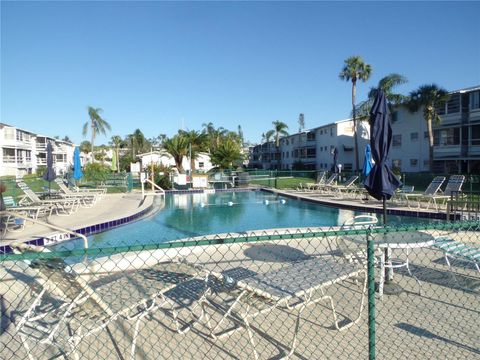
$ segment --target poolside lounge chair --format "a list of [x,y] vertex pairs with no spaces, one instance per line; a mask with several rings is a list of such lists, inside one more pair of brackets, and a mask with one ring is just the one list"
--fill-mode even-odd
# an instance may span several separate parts
[[50,215],[52,208],[45,206],[18,206],[12,196],[5,196],[3,197],[6,207],[6,211],[2,214],[0,224],[0,233],[3,237],[7,232],[13,232],[22,231],[25,227],[25,220],[21,217],[15,216],[15,214],[22,215],[34,219],[38,219],[41,215],[46,217]]
[[334,185],[338,177],[338,174],[336,173],[332,173],[330,177],[323,182],[325,183],[319,184],[316,185],[315,190],[322,192],[326,191],[327,190],[332,186]]
[[334,185],[326,186],[325,190],[328,192],[332,192],[332,193],[335,197],[342,198],[344,194],[350,193],[355,195],[356,194],[358,189],[355,185],[355,183],[359,177],[357,176],[351,176],[351,177],[347,179],[344,183],[338,185]]
[[74,185],[69,187],[73,192],[88,193],[93,193],[100,197],[100,198],[104,196],[107,192],[107,187],[93,188],[89,188],[85,187],[79,188],[78,186],[74,186]]
[[[233,283],[223,274],[213,274],[225,283],[229,283],[239,291],[235,299],[226,306],[218,305],[208,297],[204,302],[206,319],[210,334],[213,339],[226,337],[239,330],[244,329],[248,331],[250,343],[253,349],[255,359],[260,358],[253,338],[254,331],[250,324],[251,320],[258,316],[282,307],[296,313],[296,320],[292,339],[287,357],[291,356],[295,351],[301,316],[306,307],[324,301],[329,303],[332,312],[335,329],[342,331],[359,322],[364,305],[366,282],[366,270],[353,264],[341,264],[327,258],[315,258],[293,263],[280,269],[261,274],[256,274]],[[362,284],[361,297],[359,301],[358,314],[355,318],[342,325],[338,317],[333,298],[325,293],[326,288],[349,279],[357,279],[363,276],[364,280]],[[221,315],[221,319],[213,324],[208,309],[214,309],[215,313]],[[235,324],[235,326],[224,329],[227,321]]]
[[96,192],[83,192],[79,191],[75,192],[69,189],[65,184],[62,179],[56,177],[55,181],[59,188],[61,192],[60,196],[69,198],[73,197],[74,198],[79,198],[81,203],[85,207],[92,207],[97,201],[101,195]]
[[319,172],[317,176],[316,183],[306,183],[305,186],[307,190],[307,191],[311,191],[315,190],[320,187],[321,187],[325,184],[326,180],[326,172],[322,171],[323,172]]
[[465,180],[465,175],[453,175],[450,176],[445,189],[443,192],[439,191],[439,194],[432,195],[432,200],[438,209],[438,205],[437,201],[441,200],[443,204],[453,196],[451,195],[458,195],[461,191],[463,184]]
[[76,211],[80,205],[80,199],[75,197],[71,198],[59,199],[40,199],[40,197],[28,187],[28,185],[20,179],[16,180],[18,186],[24,193],[26,197],[21,200],[19,204],[31,206],[33,205],[35,206],[39,205],[48,206],[56,210],[57,215],[62,215],[64,216],[69,215]]
[[[41,284],[41,289],[28,309],[17,324],[17,331],[30,358],[32,358],[31,342],[55,346],[59,351],[67,356],[72,353],[78,359],[78,347],[82,340],[88,337],[96,335],[120,318],[134,322],[134,330],[131,338],[130,359],[135,359],[137,338],[139,333],[142,320],[153,311],[162,306],[166,301],[164,293],[177,285],[154,281],[160,288],[150,287],[149,297],[140,291],[140,299],[130,300],[135,297],[129,293],[128,304],[124,304],[124,299],[117,299],[118,294],[106,285],[102,291],[100,286],[94,288],[61,259],[57,258],[38,259],[28,264],[28,268],[35,274],[35,279]],[[44,302],[48,303],[53,301],[53,306],[44,306]],[[106,303],[105,298],[111,300]]]
[[434,199],[434,197],[439,191],[441,186],[445,180],[445,176],[436,176],[428,186],[424,193],[422,194],[404,193],[400,193],[400,198],[405,201],[408,207],[410,208],[410,199],[415,199],[419,209],[421,206],[421,200],[428,200],[427,202],[426,209],[428,209],[433,202],[438,212],[438,205]]
[[435,239],[434,247],[444,252],[445,260],[450,270],[451,268],[451,264],[448,258],[452,258],[473,263],[479,273],[480,273],[480,248],[471,246],[458,241],[456,241],[447,236],[440,236]]

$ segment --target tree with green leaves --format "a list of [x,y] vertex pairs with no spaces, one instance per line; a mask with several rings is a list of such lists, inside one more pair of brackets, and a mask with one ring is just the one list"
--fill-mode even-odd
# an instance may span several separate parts
[[97,134],[99,133],[105,135],[107,130],[110,131],[111,127],[109,123],[99,115],[104,111],[100,108],[95,108],[90,106],[87,108],[88,114],[90,119],[84,123],[82,133],[84,137],[87,135],[89,127],[91,130],[91,154],[92,164],[94,161],[94,142]]
[[217,149],[211,154],[211,158],[212,164],[216,165],[222,169],[230,169],[234,167],[235,163],[240,162],[243,158],[240,146],[238,142],[232,139],[226,139],[221,142]]
[[355,171],[359,171],[358,139],[357,141],[356,97],[356,91],[357,81],[361,81],[364,82],[368,80],[371,74],[372,70],[371,65],[365,63],[363,59],[359,56],[354,56],[347,58],[344,62],[344,66],[339,74],[339,78],[348,82],[352,82],[352,102],[354,142],[355,164]]
[[175,162],[177,169],[180,173],[184,173],[183,162],[183,157],[188,156],[189,150],[189,144],[188,139],[180,134],[177,134],[171,138],[168,138],[164,141],[163,146],[164,150],[172,156]]
[[449,94],[447,90],[438,86],[435,84],[430,84],[428,85],[421,85],[418,89],[413,91],[409,94],[409,98],[406,103],[408,110],[413,113],[423,108],[423,115],[424,119],[427,123],[428,134],[429,138],[429,168],[431,172],[433,169],[433,149],[434,145],[433,124],[440,124],[442,120],[436,109],[440,106],[444,105],[449,98]]
[[87,140],[85,140],[81,142],[79,146],[80,151],[84,153],[88,153],[91,149],[91,143]]
[[203,132],[207,134],[208,141],[209,145],[208,150],[211,153],[215,151],[215,150],[219,145],[223,138],[227,135],[228,132],[229,131],[222,127],[216,128],[212,122],[208,122],[210,123],[203,123],[202,125],[203,128]]
[[400,94],[393,90],[398,86],[406,83],[409,81],[405,77],[397,73],[393,73],[381,78],[376,87],[371,87],[368,95],[368,99],[360,103],[356,108],[357,120],[368,120],[370,110],[373,105],[374,100],[379,90],[383,91],[388,102],[391,111],[393,111],[392,106],[403,104],[407,100],[407,96]]
[[188,155],[190,158],[190,168],[192,172],[195,170],[195,161],[198,157],[200,153],[206,151],[208,148],[208,137],[206,133],[193,130],[180,130],[179,135],[184,137],[187,139],[189,148],[188,151],[189,151]]

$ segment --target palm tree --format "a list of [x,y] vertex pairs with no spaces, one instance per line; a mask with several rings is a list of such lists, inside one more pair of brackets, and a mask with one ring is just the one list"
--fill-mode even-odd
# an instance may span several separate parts
[[434,84],[420,86],[417,90],[412,91],[409,96],[409,100],[405,103],[410,112],[415,112],[423,108],[423,116],[427,124],[429,140],[429,168],[431,172],[433,169],[433,149],[434,143],[433,128],[433,124],[439,124],[441,121],[441,116],[436,112],[436,107],[441,105],[448,101],[449,96],[448,91]]
[[119,148],[122,142],[122,138],[120,136],[116,135],[115,135],[111,137],[111,141],[110,143],[115,147],[116,157],[117,165],[116,163],[117,171],[118,172],[120,171],[119,164]]
[[97,133],[100,133],[106,135],[106,130],[111,131],[111,126],[107,121],[101,117],[100,113],[104,111],[100,108],[96,108],[89,106],[87,109],[90,120],[86,122],[83,126],[82,134],[85,137],[88,131],[89,126],[91,129],[91,146],[92,164],[94,161],[94,143]]
[[174,159],[177,169],[180,173],[184,173],[183,164],[182,166],[183,161],[183,157],[187,156],[189,151],[189,144],[188,139],[184,136],[177,134],[171,138],[167,138],[163,143],[163,147],[167,153],[169,153]]
[[365,63],[360,56],[354,56],[347,58],[344,62],[344,66],[340,72],[339,77],[341,80],[350,81],[352,82],[352,102],[353,120],[354,136],[355,168],[357,172],[359,168],[358,142],[357,137],[356,111],[355,107],[356,99],[356,88],[357,80],[364,82],[368,80],[371,74],[372,70],[371,65]]
[[273,130],[273,134],[275,138],[276,153],[278,158],[278,164],[277,166],[279,170],[281,161],[279,150],[280,142],[280,138],[283,136],[287,136],[289,135],[286,129],[288,129],[288,125],[281,121],[277,120],[272,122],[273,126],[274,126]]
[[235,162],[242,160],[242,156],[240,146],[238,142],[232,139],[227,139],[222,141],[218,148],[216,149],[211,158],[212,164],[219,166],[222,169],[228,168],[232,168]]
[[360,103],[356,108],[357,119],[362,121],[369,119],[369,113],[372,106],[375,98],[379,90],[382,90],[388,101],[388,105],[392,111],[392,105],[398,105],[402,104],[406,101],[408,97],[393,91],[395,87],[406,83],[409,81],[405,77],[397,73],[393,73],[381,78],[376,87],[371,87],[368,95],[368,99]]
[[192,172],[195,170],[195,159],[198,159],[199,153],[206,150],[208,145],[208,137],[206,133],[193,130],[188,131],[180,130],[179,135],[184,137],[187,139],[189,146],[190,168]]

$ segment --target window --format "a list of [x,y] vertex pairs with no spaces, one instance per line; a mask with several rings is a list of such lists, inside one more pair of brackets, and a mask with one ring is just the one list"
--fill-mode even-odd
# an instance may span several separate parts
[[15,129],[13,128],[4,128],[4,139],[7,140],[13,140],[15,137]]
[[323,135],[323,130],[320,130],[320,135]]
[[448,114],[457,113],[460,111],[460,94],[455,94],[451,96],[447,103],[447,112]]
[[435,105],[436,114],[437,113],[439,115],[444,115],[446,112],[446,103],[444,102],[440,102]]
[[289,140],[287,138],[286,143],[286,145],[289,145]]
[[325,146],[324,149],[324,151],[327,151],[327,146]]
[[342,172],[343,171],[352,171],[353,167],[352,163],[347,163],[343,164]]
[[204,162],[199,162],[198,167],[200,168],[204,168]]
[[393,111],[391,115],[391,122],[394,123],[397,121],[398,121],[398,111]]
[[440,146],[459,145],[460,143],[460,129],[458,128],[450,128],[448,129],[435,130],[434,133],[434,146]]
[[294,142],[294,138],[291,139],[291,143],[293,146]]
[[398,135],[393,135],[392,141],[392,145],[395,146],[401,146],[402,140],[402,135],[400,134],[396,134]]
[[289,152],[287,150],[286,154],[286,158],[289,158]]
[[429,137],[428,131],[425,131],[424,134],[424,139],[428,139]]
[[471,92],[469,95],[470,97],[470,108],[471,110],[476,109],[480,109],[480,90],[478,91]]
[[308,132],[307,135],[307,141],[315,141],[315,132]]
[[424,160],[423,162],[423,166],[428,168],[429,166],[429,160]]
[[418,159],[410,159],[410,166],[413,167],[417,167],[418,165]]
[[471,127],[471,145],[480,145],[480,125],[475,125]]
[[315,158],[316,156],[316,148],[307,148],[307,153],[306,151],[307,157],[308,158]]
[[395,169],[401,170],[401,160],[399,159],[395,159],[393,160],[392,161],[392,168]]
[[418,132],[414,132],[410,134],[411,141],[418,141]]

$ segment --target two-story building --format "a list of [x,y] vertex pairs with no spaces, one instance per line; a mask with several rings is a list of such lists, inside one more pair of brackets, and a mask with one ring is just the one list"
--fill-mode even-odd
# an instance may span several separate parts
[[46,166],[46,147],[48,143],[52,144],[53,150],[54,168],[57,174],[62,174],[66,172],[72,164],[75,145],[69,142],[38,134],[9,125],[0,122],[0,176],[10,175],[13,176],[23,176],[21,175],[36,173],[39,166]]

